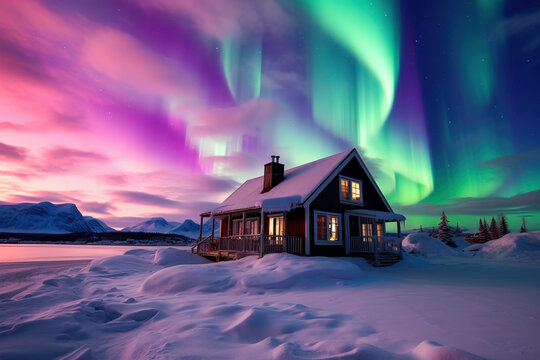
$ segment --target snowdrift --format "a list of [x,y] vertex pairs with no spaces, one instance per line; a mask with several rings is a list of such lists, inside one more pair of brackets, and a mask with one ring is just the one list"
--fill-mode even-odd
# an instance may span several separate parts
[[513,260],[540,261],[540,231],[533,231],[535,232],[521,233],[511,233],[506,235],[499,239],[490,241],[484,244],[476,244],[466,247],[463,251],[470,253],[491,258],[504,260],[507,259]]
[[[288,254],[270,254],[261,259],[248,257],[238,261],[212,263],[191,253],[187,248],[161,248],[157,250],[134,249],[117,256],[94,260],[85,268],[81,265],[26,265],[21,268],[0,269],[0,281],[11,277],[16,283],[30,271],[38,283],[22,293],[5,294],[0,300],[0,359],[42,358],[73,359],[136,359],[210,358],[247,359],[342,359],[469,360],[480,359],[475,355],[454,347],[464,340],[468,351],[483,353],[492,358],[535,358],[523,355],[523,349],[528,349],[527,355],[536,354],[535,333],[529,332],[538,316],[536,309],[536,282],[525,297],[500,296],[501,287],[482,287],[481,297],[492,299],[492,304],[478,306],[478,297],[471,289],[469,278],[458,273],[451,288],[427,281],[423,274],[419,279],[410,279],[417,271],[407,274],[406,268],[389,268],[384,271],[358,267],[363,263],[339,258],[299,257]],[[407,246],[433,253],[434,239],[416,235],[408,237]],[[445,265],[432,277],[437,278],[442,274],[455,276]],[[508,328],[499,326],[505,313],[510,311]],[[489,343],[492,338],[506,339],[502,344]],[[443,341],[453,346],[441,345],[434,341]]]
[[409,253],[414,254],[418,254],[426,256],[455,256],[459,254],[459,251],[446,245],[440,240],[436,238],[431,237],[425,233],[414,233],[406,236],[402,243],[403,250]]
[[283,289],[295,287],[309,287],[333,284],[338,280],[357,278],[362,275],[362,269],[350,262],[338,259],[318,258],[306,258],[288,254],[269,254],[260,259],[254,256],[244,258],[238,261],[225,262],[201,266],[194,265],[192,266],[186,265],[170,267],[159,271],[151,276],[142,284],[141,289],[144,293],[158,295],[178,293],[189,290],[194,290],[202,292],[217,292],[236,287],[243,289]]

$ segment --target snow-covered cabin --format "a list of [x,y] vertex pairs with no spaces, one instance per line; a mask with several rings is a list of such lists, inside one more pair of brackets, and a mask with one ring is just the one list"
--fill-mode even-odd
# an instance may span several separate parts
[[[401,255],[400,222],[405,220],[405,216],[394,213],[356,149],[352,149],[287,170],[277,156],[272,156],[272,161],[264,165],[264,175],[246,181],[215,209],[201,214],[201,226],[206,217],[220,220],[219,236],[200,237],[194,249],[199,255],[220,259],[233,259],[252,254],[263,256],[268,253],[287,252],[299,255],[332,256],[360,255],[378,265],[385,262],[397,261]],[[397,236],[386,236],[386,222],[397,222]]]

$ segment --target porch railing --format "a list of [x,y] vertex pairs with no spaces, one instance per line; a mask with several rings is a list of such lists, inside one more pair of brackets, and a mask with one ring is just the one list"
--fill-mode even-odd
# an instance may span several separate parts
[[194,253],[199,254],[208,252],[214,245],[213,241],[214,237],[210,235],[204,238],[199,238],[195,246],[192,247],[192,253]]
[[[352,236],[351,239],[350,252],[374,253],[376,249],[378,253],[379,252],[401,253],[401,239],[397,237],[387,236],[382,237],[372,236]],[[375,250],[375,246],[377,247]]]
[[220,237],[215,239],[218,244],[219,250],[234,251],[243,253],[247,253],[258,254],[260,247],[260,235],[236,235],[238,236]]
[[278,253],[285,252],[299,255],[303,255],[304,243],[304,238],[300,236],[292,236],[270,235],[265,235],[265,244],[264,253]]
[[[260,250],[260,235],[234,235],[226,237],[208,237],[200,240],[194,248],[194,252],[202,255],[214,251],[223,251],[236,252],[244,254],[259,254]],[[264,248],[263,254],[285,252],[299,255],[303,255],[304,247],[304,238],[299,236],[264,235]]]

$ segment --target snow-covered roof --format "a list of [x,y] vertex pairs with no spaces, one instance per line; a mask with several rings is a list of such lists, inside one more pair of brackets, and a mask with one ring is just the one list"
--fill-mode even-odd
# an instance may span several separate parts
[[371,217],[375,217],[376,219],[388,221],[405,221],[406,217],[400,214],[380,211],[371,210],[363,209],[354,209],[352,210],[347,210],[347,213],[360,216]]
[[251,179],[245,182],[216,208],[211,213],[215,215],[233,211],[262,208],[266,211],[287,211],[301,206],[311,194],[354,149],[352,149],[293,168],[285,170],[283,180],[267,192],[261,193],[263,186],[263,176]]

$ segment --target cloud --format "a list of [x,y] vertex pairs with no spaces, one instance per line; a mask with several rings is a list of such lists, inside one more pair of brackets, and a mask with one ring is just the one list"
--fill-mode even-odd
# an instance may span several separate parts
[[116,186],[121,185],[125,185],[127,182],[128,177],[124,174],[106,174],[99,177],[107,184]]
[[540,149],[535,149],[535,150],[513,154],[495,158],[485,161],[479,162],[478,165],[481,166],[494,168],[499,169],[505,169],[509,170],[513,169],[517,165],[528,165],[540,163]]
[[82,160],[99,161],[104,161],[108,160],[106,156],[98,153],[80,150],[71,148],[63,147],[56,147],[51,149],[50,149],[45,152],[45,160],[50,161],[57,161],[61,160],[72,161]]
[[3,121],[4,122],[0,122],[0,130],[17,131],[23,132],[30,131],[32,130],[27,126],[26,125]]
[[135,89],[148,97],[149,92],[160,96],[177,96],[181,94],[194,100],[198,99],[198,82],[196,76],[191,72],[186,71],[172,60],[161,57],[146,46],[133,37],[120,31],[105,28],[95,31],[92,35],[88,36],[82,49],[82,57],[84,62],[100,74],[108,77],[103,81],[104,86],[109,86],[111,79],[126,86],[120,86],[120,92],[124,92],[128,89]]
[[34,176],[36,174],[31,174],[26,172],[16,171],[8,171],[0,170],[0,175],[8,176],[17,178],[22,180],[26,180]]
[[0,142],[0,159],[7,161],[25,161],[27,157],[28,150],[26,148],[15,146],[10,145]]
[[142,205],[155,206],[167,208],[174,208],[182,206],[181,202],[169,199],[164,196],[147,193],[143,192],[135,191],[112,191],[111,194],[116,197],[115,201],[120,201],[124,202],[137,204]]
[[151,1],[139,0],[140,6],[157,8],[169,12],[177,13],[187,17],[194,23],[199,30],[208,35],[221,39],[242,34],[255,32],[260,33],[264,30],[282,33],[293,23],[291,18],[285,13],[277,1],[269,0],[264,1],[236,0],[223,1],[219,0],[157,0]]
[[30,166],[30,170],[46,174],[59,173],[75,173],[87,167],[91,164],[96,164],[100,165],[105,162],[109,161],[108,157],[102,154],[94,152],[81,150],[67,147],[58,146],[47,150],[42,154],[42,158],[35,160]]
[[87,212],[101,214],[109,215],[111,214],[110,210],[114,210],[117,208],[112,204],[105,202],[106,203],[94,202],[90,201],[92,202],[81,202],[78,204],[82,213]]
[[517,14],[502,21],[495,30],[495,33],[500,37],[508,36],[521,38],[525,43],[523,50],[528,53],[532,53],[540,47],[540,10],[533,12]]
[[195,138],[206,137],[220,137],[246,135],[249,136],[259,136],[262,125],[277,113],[279,106],[276,102],[268,99],[254,99],[238,106],[218,108],[179,109],[185,116],[191,126],[188,126],[188,135]]
[[13,203],[28,202],[34,202],[38,203],[40,202],[63,203],[77,203],[78,199],[65,193],[58,192],[52,191],[31,191],[24,194],[12,194],[8,195],[8,200]]
[[497,214],[501,213],[510,214],[523,214],[531,212],[540,212],[540,189],[520,194],[509,197],[499,197],[495,196],[479,198],[468,197],[451,199],[449,203],[443,204],[420,203],[408,206],[396,206],[403,214],[438,216],[443,210],[448,213],[485,216],[487,214]]

